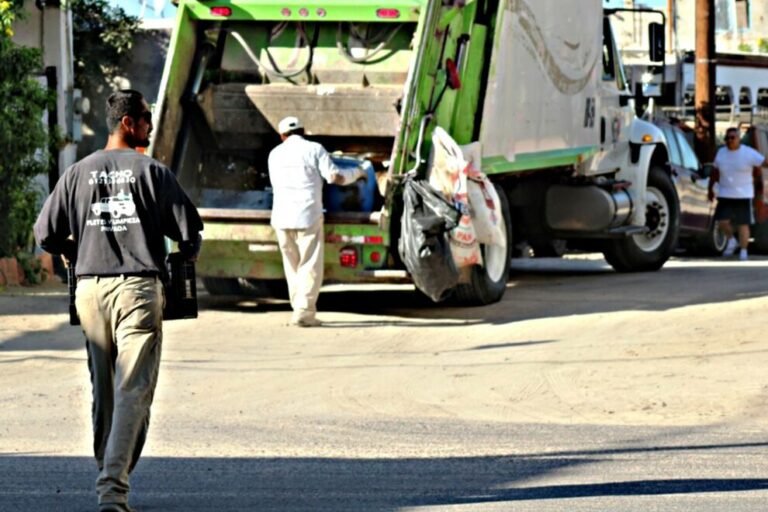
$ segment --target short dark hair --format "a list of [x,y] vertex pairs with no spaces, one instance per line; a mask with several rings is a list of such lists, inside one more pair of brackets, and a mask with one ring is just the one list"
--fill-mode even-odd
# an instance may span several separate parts
[[731,127],[726,130],[725,137],[727,138],[732,134],[733,134],[738,138],[740,132],[738,128],[734,127]]
[[305,130],[302,126],[302,128],[296,128],[285,133],[283,135],[287,137],[293,135],[305,136]]
[[107,125],[110,135],[118,127],[123,117],[127,115],[134,119],[138,119],[144,110],[143,103],[144,96],[139,91],[128,89],[124,89],[112,93],[107,100]]

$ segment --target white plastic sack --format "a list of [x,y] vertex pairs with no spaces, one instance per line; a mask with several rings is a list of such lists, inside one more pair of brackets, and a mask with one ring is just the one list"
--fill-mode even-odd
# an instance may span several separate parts
[[470,167],[457,143],[442,128],[438,127],[433,131],[433,153],[432,166],[430,170],[429,183],[435,188],[443,193],[462,213],[459,225],[450,232],[449,239],[451,252],[455,265],[459,268],[467,266],[479,265],[483,263],[482,255],[471,216],[471,210],[468,197],[468,171]]
[[433,144],[429,182],[434,188],[442,192],[447,200],[454,200],[454,196],[460,191],[461,186],[459,182],[461,173],[466,166],[467,162],[459,145],[441,128],[437,126],[432,135]]
[[433,157],[429,180],[431,185],[442,192],[448,200],[452,201],[463,213],[459,226],[450,232],[451,250],[457,267],[469,266],[483,263],[480,244],[493,245],[504,245],[506,236],[500,199],[492,182],[480,171],[482,156],[482,145],[477,142],[460,147],[443,129],[438,127],[433,134]]
[[483,264],[482,254],[473,223],[469,215],[465,214],[460,217],[459,225],[449,233],[449,243],[454,263],[458,268]]
[[503,245],[505,241],[504,227],[502,221],[503,215],[499,196],[492,182],[485,175],[468,177],[467,187],[469,203],[472,211],[472,218],[478,242],[487,245]]
[[467,172],[467,192],[471,213],[472,220],[478,242],[482,244],[501,245],[505,243],[505,234],[502,219],[501,203],[496,189],[491,181],[480,171],[482,163],[482,145],[478,142],[460,146],[465,160],[468,164]]

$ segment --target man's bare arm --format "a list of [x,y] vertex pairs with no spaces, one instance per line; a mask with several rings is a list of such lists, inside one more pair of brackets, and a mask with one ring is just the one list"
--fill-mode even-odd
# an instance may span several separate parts
[[715,183],[719,182],[720,176],[720,172],[717,167],[713,167],[711,173],[709,177],[708,188],[708,197],[709,201],[713,201],[715,196],[714,191],[714,187]]
[[764,186],[763,175],[761,166],[755,166],[753,169],[753,177],[755,197],[762,197],[764,193]]

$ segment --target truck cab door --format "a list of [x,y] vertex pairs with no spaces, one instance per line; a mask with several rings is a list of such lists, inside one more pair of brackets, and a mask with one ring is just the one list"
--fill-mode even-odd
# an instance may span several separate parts
[[[605,16],[603,24],[602,65],[602,79],[598,82],[597,93],[597,107],[593,120],[598,131],[600,150],[594,160],[593,169],[599,174],[603,174],[625,167],[629,154],[629,135],[634,113],[629,105],[629,92],[614,38],[609,18]],[[586,118],[590,118],[588,112]]]

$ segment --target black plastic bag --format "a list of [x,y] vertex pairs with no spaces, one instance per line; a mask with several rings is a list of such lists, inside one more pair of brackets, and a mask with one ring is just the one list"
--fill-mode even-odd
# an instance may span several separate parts
[[436,302],[443,300],[458,283],[459,274],[451,256],[447,232],[458,225],[461,213],[426,181],[407,178],[404,184],[404,210],[401,219],[401,234],[398,243],[399,253],[417,288]]

